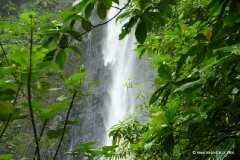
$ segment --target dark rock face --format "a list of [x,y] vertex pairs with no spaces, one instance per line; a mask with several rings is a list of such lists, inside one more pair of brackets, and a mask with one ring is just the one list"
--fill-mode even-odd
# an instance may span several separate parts
[[[64,139],[64,145],[62,148],[61,159],[72,160],[76,158],[71,157],[73,156],[64,155],[65,152],[70,152],[76,149],[76,145],[86,142],[96,142],[94,147],[96,148],[101,145],[102,138],[106,133],[103,121],[104,111],[103,105],[103,101],[105,93],[105,86],[104,82],[106,81],[108,73],[108,69],[104,66],[103,61],[103,55],[101,50],[102,46],[101,46],[104,39],[104,27],[99,27],[84,35],[82,44],[79,45],[82,51],[82,55],[81,58],[77,58],[76,54],[69,55],[69,61],[66,69],[67,73],[65,74],[71,74],[71,67],[75,64],[83,64],[85,67],[85,71],[87,75],[84,79],[83,86],[87,86],[88,83],[92,81],[100,80],[100,83],[86,90],[86,92],[99,92],[97,95],[88,97],[81,97],[76,99],[74,105],[72,112],[71,110],[70,120],[80,120],[80,124],[68,126],[69,132]],[[100,23],[98,19],[92,19],[96,23]],[[77,159],[83,159],[80,154],[76,159]]]

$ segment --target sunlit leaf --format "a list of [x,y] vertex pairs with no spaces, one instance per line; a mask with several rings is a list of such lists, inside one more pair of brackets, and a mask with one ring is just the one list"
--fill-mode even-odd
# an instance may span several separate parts
[[4,101],[0,101],[0,113],[4,115],[7,115],[14,112],[15,108],[12,103]]
[[67,56],[65,50],[61,49],[58,51],[58,53],[56,57],[55,61],[58,65],[60,69],[64,69],[63,68],[67,60]]

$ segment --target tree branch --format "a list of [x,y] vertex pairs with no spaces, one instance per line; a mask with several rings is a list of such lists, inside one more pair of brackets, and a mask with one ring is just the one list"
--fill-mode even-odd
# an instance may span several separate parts
[[[29,70],[27,84],[27,90],[28,100],[30,115],[33,129],[35,142],[36,144],[37,159],[40,160],[41,160],[40,157],[40,152],[38,140],[37,132],[34,119],[34,116],[32,104],[31,89],[31,85],[32,69],[32,56],[33,50],[32,52],[33,46],[33,27],[31,27],[30,40],[30,47],[29,49],[30,53],[29,60],[30,62],[29,66]],[[33,25],[33,17],[32,15],[28,16],[31,18],[31,25]]]
[[67,124],[67,122],[69,118],[70,112],[73,106],[73,103],[76,96],[76,91],[75,91],[72,97],[72,99],[68,110],[67,115],[65,120],[64,125],[62,136],[61,135],[60,141],[58,145],[57,149],[53,158],[53,160],[55,160],[57,157],[58,152],[61,146],[61,144],[63,139]]

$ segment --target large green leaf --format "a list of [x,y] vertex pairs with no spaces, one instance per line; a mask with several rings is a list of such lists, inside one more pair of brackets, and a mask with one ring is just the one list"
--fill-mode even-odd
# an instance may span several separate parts
[[39,62],[36,66],[36,69],[45,70],[55,69],[59,67],[58,66],[57,64],[52,62],[53,61],[44,61],[40,63]]
[[205,46],[205,44],[201,43],[198,44],[190,48],[187,52],[188,53],[186,53],[182,55],[181,56],[177,63],[176,76],[177,78],[179,73],[179,72],[182,67],[186,62],[186,60],[189,56],[193,56],[197,54],[201,53],[201,52]]
[[104,4],[108,11],[112,6],[112,0],[102,0]]
[[102,150],[106,152],[110,151],[114,151],[118,146],[119,145],[114,145],[112,146],[106,146],[102,147]]
[[82,23],[81,23],[84,30],[88,32],[89,31],[91,30],[92,26],[90,21],[83,19],[82,18]]
[[73,38],[79,42],[83,41],[82,40],[82,38],[79,32],[71,30],[67,30],[66,33],[67,33],[73,37]]
[[[13,122],[15,120],[23,119],[28,117],[28,115],[21,115],[20,109],[19,108],[15,108],[14,112],[11,114],[10,122]],[[6,115],[0,113],[0,121],[5,121],[5,122],[9,120],[9,118],[10,114]]]
[[97,14],[99,17],[100,18],[103,20],[105,19],[107,14],[107,10],[102,0],[99,0],[97,7]]
[[204,80],[203,79],[199,79],[199,80],[191,82],[184,84],[176,89],[174,92],[180,91],[184,91],[184,90],[192,87],[196,85],[200,85],[204,83]]
[[0,114],[7,115],[14,112],[15,108],[12,103],[4,101],[0,101]]
[[141,20],[141,21],[137,26],[135,33],[136,40],[141,44],[143,44],[144,43],[147,36],[147,30],[146,26],[145,21]]
[[14,99],[15,99],[14,93],[15,95],[15,90],[8,88],[6,89],[4,89],[0,90],[0,100],[6,101],[10,101]]
[[162,92],[164,92],[164,91],[167,87],[168,89],[169,83],[166,83],[165,85],[161,87],[157,90],[154,92],[149,101],[149,105],[150,105],[157,101],[160,96],[161,96]]
[[172,76],[171,69],[169,65],[165,63],[166,64],[161,65],[158,69],[159,78],[160,77],[170,81],[172,80]]
[[154,25],[154,21],[146,15],[144,16],[144,20],[146,24],[147,32],[153,31],[152,30]]
[[[49,130],[47,133],[47,135],[49,139],[60,138],[62,136],[64,129],[62,128],[55,130]],[[68,132],[67,128],[64,133],[65,134],[69,133]]]
[[73,125],[74,124],[80,124],[80,121],[79,120],[71,121],[73,120],[69,120],[68,119],[67,124]]
[[165,152],[169,155],[172,155],[174,147],[174,137],[173,132],[170,132],[166,138],[164,140],[163,144],[164,148],[163,148]]
[[93,81],[88,83],[88,87],[90,87],[99,83],[100,83],[99,79],[98,81]]
[[67,60],[67,56],[65,50],[61,49],[58,51],[58,53],[56,57],[55,61],[58,65],[60,69],[64,69],[63,68]]
[[31,20],[35,15],[36,17],[36,13],[34,12],[24,12],[26,13],[22,13],[20,16],[20,18],[24,19],[28,21],[32,21]]
[[65,34],[63,34],[59,42],[59,47],[63,49],[67,47],[68,45],[68,36]]
[[12,158],[13,156],[13,154],[0,154],[0,159],[3,160],[8,160]]
[[88,20],[89,19],[94,8],[94,4],[93,3],[89,3],[85,10],[85,16]]
[[77,46],[73,45],[67,45],[69,46],[65,49],[71,52],[81,54],[81,53],[78,48]]
[[152,119],[162,124],[168,124],[168,121],[166,117],[166,112],[162,111],[163,112],[157,113],[152,115]]
[[84,71],[83,73],[76,73],[70,76],[69,79],[69,80],[73,80],[77,81],[80,80],[87,75]]
[[69,106],[69,102],[63,102],[61,103],[56,103],[51,106],[50,105],[51,112],[54,112],[59,111],[65,109],[67,109]]

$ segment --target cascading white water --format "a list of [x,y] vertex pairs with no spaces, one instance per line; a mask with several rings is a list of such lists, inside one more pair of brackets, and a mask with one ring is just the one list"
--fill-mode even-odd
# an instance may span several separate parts
[[[110,65],[110,76],[109,81],[104,83],[108,83],[106,87],[108,96],[104,101],[104,105],[106,108],[106,114],[104,119],[105,126],[107,131],[114,125],[118,123],[118,121],[127,118],[127,115],[133,113],[134,107],[137,103],[136,98],[137,88],[133,89],[126,89],[125,85],[129,78],[136,78],[140,82],[146,80],[147,73],[146,70],[146,66],[143,62],[138,59],[137,54],[133,52],[135,39],[134,32],[127,36],[126,36],[124,40],[120,41],[118,40],[118,36],[121,32],[121,28],[124,23],[116,24],[114,20],[107,24],[107,31],[103,51],[104,65],[106,66]],[[113,7],[108,14],[108,18],[113,17],[119,11]],[[111,145],[111,139],[108,138],[108,134],[105,134],[104,145]]]

